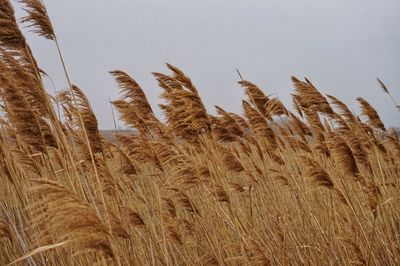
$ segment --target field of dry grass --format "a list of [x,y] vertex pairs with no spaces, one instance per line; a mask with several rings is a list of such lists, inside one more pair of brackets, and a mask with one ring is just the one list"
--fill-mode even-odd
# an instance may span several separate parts
[[[307,78],[303,81],[292,76],[294,112],[287,108],[277,98],[267,97],[260,88],[248,81],[239,81],[248,99],[242,101],[243,114],[232,113],[216,106],[216,115],[211,115],[205,108],[194,84],[180,69],[168,64],[168,74],[152,73],[158,82],[164,103],[160,106],[166,118],[164,123],[155,116],[142,88],[125,72],[119,70],[111,71],[122,96],[112,103],[120,120],[137,133],[118,134],[115,140],[106,139],[99,131],[97,121],[83,90],[72,84],[65,70],[70,87],[54,97],[48,95],[42,81],[43,72],[40,68],[16,21],[10,0],[0,0],[0,95],[2,113],[0,139],[0,265],[274,265],[400,265],[400,143],[397,134],[384,126],[374,108],[362,98],[357,99],[360,105],[360,118],[335,96],[323,95]],[[59,46],[45,8],[39,0],[21,0],[28,15],[21,21],[38,34]],[[56,105],[62,110],[62,119],[58,117]],[[382,90],[390,95],[388,88],[381,82]]]

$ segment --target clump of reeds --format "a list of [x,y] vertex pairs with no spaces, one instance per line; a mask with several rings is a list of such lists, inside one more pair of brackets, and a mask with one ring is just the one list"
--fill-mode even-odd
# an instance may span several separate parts
[[[56,44],[68,84],[67,90],[60,90],[56,98],[47,94],[42,78],[45,72],[41,70],[18,24],[10,0],[0,0],[0,108],[3,115],[0,120],[0,219],[0,264],[57,265],[148,265],[352,265],[400,265],[399,236],[400,232],[399,209],[400,142],[398,132],[386,128],[373,106],[362,98],[356,98],[361,107],[362,120],[339,99],[330,95],[324,96],[311,81],[292,78],[295,91],[293,95],[294,111],[250,81],[241,80],[239,84],[244,89],[247,99],[242,102],[243,114],[237,114],[216,106],[216,114],[209,113],[202,102],[200,91],[185,73],[171,64],[166,64],[171,74],[153,73],[161,89],[162,109],[166,121],[157,118],[142,88],[132,77],[122,70],[111,71],[122,96],[112,102],[120,118],[132,130],[126,133],[116,131],[116,142],[106,140],[98,127],[97,118],[84,91],[75,86],[68,74],[52,24],[42,0],[20,0],[27,15],[20,21],[35,33]],[[391,96],[389,89],[378,79],[382,90]],[[56,115],[53,103],[61,107],[62,114]]]

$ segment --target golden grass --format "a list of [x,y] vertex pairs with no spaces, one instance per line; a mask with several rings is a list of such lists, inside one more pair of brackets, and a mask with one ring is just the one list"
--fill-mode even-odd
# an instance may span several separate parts
[[[362,98],[358,98],[363,120],[351,112],[347,106],[334,96],[324,96],[307,78],[303,81],[293,77],[295,114],[278,99],[269,97],[255,84],[244,80],[239,82],[247,97],[242,103],[244,116],[216,107],[216,116],[208,113],[194,84],[179,68],[166,64],[171,74],[153,73],[159,84],[165,104],[160,105],[167,121],[161,121],[155,116],[143,90],[128,74],[120,70],[110,71],[120,89],[122,98],[112,102],[122,121],[136,133],[122,132],[112,142],[103,137],[98,129],[96,117],[83,91],[73,84],[53,98],[47,95],[41,78],[43,74],[16,22],[12,6],[8,0],[0,0],[0,93],[2,114],[0,140],[0,264],[31,265],[312,265],[400,265],[400,209],[399,205],[400,143],[395,131],[386,129],[374,108]],[[21,0],[28,14],[23,20],[38,34],[59,45],[44,5],[39,0]],[[53,104],[62,107],[63,120],[55,113]],[[390,92],[382,81],[378,80],[385,93]]]

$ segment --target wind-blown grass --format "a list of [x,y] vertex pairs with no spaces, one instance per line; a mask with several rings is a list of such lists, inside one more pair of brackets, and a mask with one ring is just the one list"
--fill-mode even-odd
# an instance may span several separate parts
[[[242,100],[243,116],[217,107],[215,116],[207,111],[197,89],[186,74],[175,66],[167,64],[169,73],[153,73],[160,87],[165,123],[156,117],[142,87],[128,74],[120,70],[111,71],[122,97],[112,102],[122,122],[131,128],[132,132],[117,133],[115,143],[102,137],[98,128],[97,119],[83,90],[69,83],[69,88],[54,97],[47,95],[41,78],[43,74],[16,22],[12,6],[8,0],[0,0],[0,97],[2,114],[0,140],[0,264],[39,265],[285,265],[400,265],[400,210],[399,206],[400,142],[396,132],[385,127],[375,109],[364,98],[359,98],[361,117],[351,112],[345,104],[333,96],[323,94],[307,79],[302,81],[292,76],[294,89],[293,100],[295,113],[278,99],[267,96],[261,88],[246,80],[238,81],[248,99]],[[55,32],[42,2],[37,0],[21,1],[28,14],[23,20],[35,32],[58,45]],[[61,106],[64,114],[62,121],[55,112],[53,104]],[[389,92],[386,86],[379,80],[385,93]]]

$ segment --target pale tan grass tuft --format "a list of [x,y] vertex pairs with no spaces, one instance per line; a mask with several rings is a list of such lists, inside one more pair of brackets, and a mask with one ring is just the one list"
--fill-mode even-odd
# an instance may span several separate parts
[[[38,200],[30,206],[31,209],[39,208],[43,207],[46,211],[46,215],[42,219],[37,221],[42,224],[54,239],[61,241],[69,240],[72,248],[76,253],[89,252],[93,252],[105,258],[111,259],[114,255],[109,237],[109,233],[106,227],[93,209],[87,204],[79,199],[65,187],[57,183],[50,181],[41,179],[33,181],[33,186],[29,189]],[[71,217],[71,219],[64,219],[67,217]]]
[[28,15],[22,18],[20,22],[28,24],[28,27],[32,28],[33,32],[50,40],[55,40],[55,35],[52,24],[47,14],[47,10],[43,3],[39,0],[20,0],[18,1],[24,5],[24,9]]

